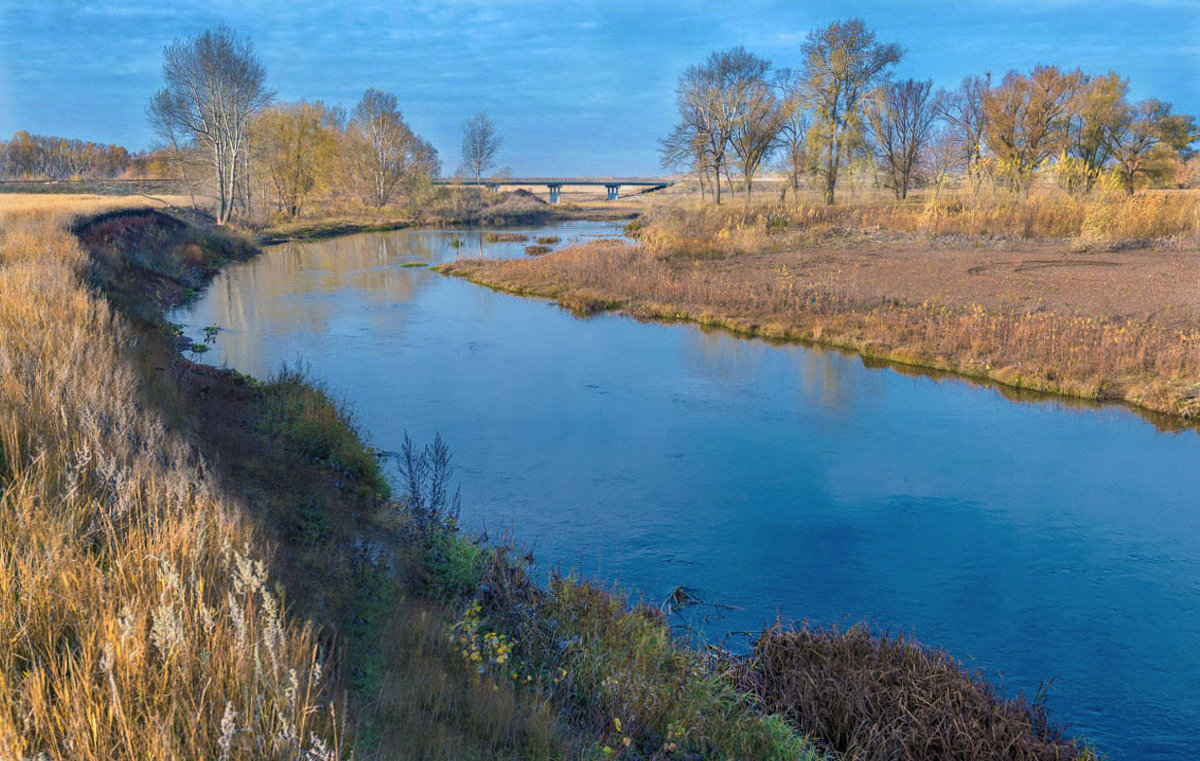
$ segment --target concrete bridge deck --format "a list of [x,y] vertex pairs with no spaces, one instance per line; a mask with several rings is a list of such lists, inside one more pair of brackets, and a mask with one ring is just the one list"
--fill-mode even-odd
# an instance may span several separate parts
[[551,203],[559,203],[561,191],[564,186],[602,186],[606,188],[608,200],[618,200],[620,188],[624,186],[642,188],[647,191],[661,190],[674,184],[673,180],[657,178],[605,178],[571,177],[552,178],[544,177],[528,177],[524,178],[483,178],[479,180],[459,178],[440,178],[433,181],[437,185],[464,186],[483,186],[495,191],[502,187],[512,187],[544,185],[548,189]]

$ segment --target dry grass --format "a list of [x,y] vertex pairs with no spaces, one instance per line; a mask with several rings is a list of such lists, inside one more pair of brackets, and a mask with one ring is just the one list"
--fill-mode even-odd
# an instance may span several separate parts
[[87,194],[0,193],[0,228],[5,217],[12,214],[26,215],[30,213],[72,216],[94,215],[122,209],[177,205],[188,203],[187,197],[175,196],[164,196],[153,199],[143,196],[110,196]]
[[721,208],[683,199],[657,208],[641,237],[659,250],[685,257],[706,258],[767,250],[790,250],[835,238],[852,240],[876,237],[917,236],[983,240],[1006,239],[1071,239],[1077,247],[1132,247],[1153,244],[1200,246],[1200,191],[1154,191],[1131,197],[1121,193],[1096,195],[1087,199],[1047,190],[1031,198],[1020,198],[1010,194],[912,197],[904,202],[872,197],[850,204],[829,206],[814,200],[777,204],[731,202]]
[[137,405],[140,377],[128,358],[132,332],[106,304],[81,285],[87,259],[63,225],[66,216],[97,209],[95,202],[54,200],[38,212],[5,213],[0,248],[0,590],[0,758],[50,757],[79,759],[294,758],[305,751],[325,759],[339,756],[337,723],[312,632],[286,619],[265,563],[261,540],[215,488],[202,462],[153,412]]
[[43,205],[4,215],[0,244],[0,758],[126,759],[541,758],[579,757],[578,742],[538,702],[506,685],[481,687],[470,665],[459,661],[446,633],[458,611],[434,601],[406,597],[423,571],[404,541],[404,512],[375,495],[385,489],[376,461],[354,434],[348,410],[292,370],[265,384],[232,373],[193,366],[173,354],[158,310],[240,245],[157,214],[108,215],[80,230],[91,256],[66,229],[80,216],[114,208],[107,199]]
[[606,241],[566,249],[536,260],[485,261],[463,260],[443,266],[440,271],[513,292],[552,298],[580,313],[618,308],[643,318],[689,320],[765,337],[818,342],[853,350],[868,356],[993,379],[1014,386],[1095,399],[1119,399],[1147,409],[1185,417],[1200,416],[1200,317],[1194,299],[1198,195],[1160,195],[1115,200],[1103,209],[1110,219],[1097,234],[1115,242],[1150,237],[1170,242],[1167,250],[1110,252],[1104,259],[1074,259],[1082,242],[981,241],[987,230],[1013,231],[1030,222],[1036,231],[1066,231],[1102,213],[1066,197],[1061,206],[1040,209],[1019,200],[955,212],[957,222],[939,222],[941,231],[961,230],[973,237],[968,241],[896,237],[903,221],[918,223],[920,206],[792,207],[783,210],[670,207],[633,226],[641,246]]
[[1048,719],[1042,703],[1002,699],[981,674],[970,672],[946,652],[928,648],[902,635],[875,634],[860,625],[844,631],[803,627],[787,629],[777,626],[760,637],[751,658],[744,663],[744,684],[761,698],[766,708],[788,716],[829,750],[860,761],[921,761],[932,758],[959,761],[1061,761],[1096,758],[1091,750],[1067,740]]

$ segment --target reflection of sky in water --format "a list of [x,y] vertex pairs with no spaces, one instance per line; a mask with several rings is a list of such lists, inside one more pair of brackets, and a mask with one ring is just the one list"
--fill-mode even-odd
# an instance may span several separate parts
[[[1040,680],[1055,678],[1050,708],[1117,758],[1182,758],[1200,742],[1200,441],[1196,433],[1164,434],[1126,409],[1071,409],[1058,402],[1011,403],[994,390],[955,381],[866,369],[859,360],[836,353],[748,341],[683,325],[646,325],[612,314],[581,321],[542,301],[517,299],[401,263],[442,261],[479,245],[477,232],[398,231],[274,248],[252,263],[232,266],[182,319],[195,337],[209,323],[225,328],[208,358],[259,376],[300,357],[353,403],[374,444],[395,451],[406,429],[420,442],[441,431],[461,468],[466,520],[530,545],[544,561],[614,578],[658,601],[679,583],[705,598],[741,607],[706,623],[709,635],[756,627],[780,613],[824,623],[864,618],[915,633],[1001,675],[1011,690],[1035,691]],[[619,224],[573,223],[543,234],[613,236]],[[483,244],[488,255],[520,255],[522,244]],[[456,250],[447,245],[452,235],[472,242]]]

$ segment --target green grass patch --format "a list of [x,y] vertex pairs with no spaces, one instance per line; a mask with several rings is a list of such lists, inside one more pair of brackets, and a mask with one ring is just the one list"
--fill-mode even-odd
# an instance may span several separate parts
[[313,459],[326,461],[339,470],[357,479],[378,494],[387,495],[390,490],[376,456],[360,440],[351,409],[345,402],[335,402],[322,385],[309,378],[303,369],[285,366],[263,386],[263,415],[261,424],[267,433],[287,440]]
[[430,529],[423,538],[425,553],[425,588],[428,594],[441,599],[475,595],[482,580],[484,568],[489,557],[488,550],[448,527],[437,526]]
[[501,232],[488,232],[483,235],[483,241],[486,243],[494,243],[509,242],[518,243],[527,242],[530,238],[526,235],[517,233]]
[[736,673],[727,662],[686,646],[672,635],[665,617],[658,609],[633,604],[624,596],[569,577],[554,576],[546,590],[533,585],[522,562],[514,562],[508,548],[484,552],[474,548],[482,572],[476,597],[464,603],[464,612],[450,633],[464,663],[495,684],[510,682],[554,706],[566,722],[592,738],[591,758],[651,758],[762,759],[766,761],[815,761],[824,757],[810,741],[780,716],[760,711],[755,697],[737,688],[731,677]]

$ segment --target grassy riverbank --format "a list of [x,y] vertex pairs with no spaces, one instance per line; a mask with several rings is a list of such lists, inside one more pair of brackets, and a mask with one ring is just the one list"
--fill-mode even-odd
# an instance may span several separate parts
[[[0,756],[88,759],[265,758],[703,758],[816,759],[819,748],[871,758],[901,746],[914,759],[932,742],[956,749],[975,742],[973,758],[1075,758],[1081,752],[1057,735],[1037,706],[1005,703],[951,659],[860,632],[820,634],[823,647],[799,647],[803,630],[767,632],[750,660],[686,648],[673,639],[663,614],[584,582],[561,578],[535,585],[526,560],[510,549],[481,546],[457,530],[446,450],[438,443],[401,452],[401,492],[393,496],[375,455],[356,434],[352,413],[293,368],[264,381],[186,361],[162,310],[195,294],[224,263],[256,255],[250,241],[157,212],[127,209],[97,217],[94,202],[0,214],[0,636]],[[947,684],[960,710],[954,726],[904,707],[946,695]],[[822,697],[796,688],[814,678],[833,691]],[[834,660],[843,665],[834,683],[820,677]],[[897,670],[911,679],[882,681]]]
[[848,349],[870,357],[984,378],[1017,387],[1094,399],[1112,399],[1180,418],[1200,417],[1200,307],[1194,300],[1195,273],[1200,270],[1200,197],[1195,193],[1088,202],[1074,200],[884,203],[832,208],[808,205],[711,208],[681,205],[662,208],[631,225],[642,245],[601,241],[532,260],[497,261],[463,260],[440,266],[439,271],[512,293],[556,299],[562,306],[583,312],[618,309],[644,319],[688,320],[749,335],[812,342]]

